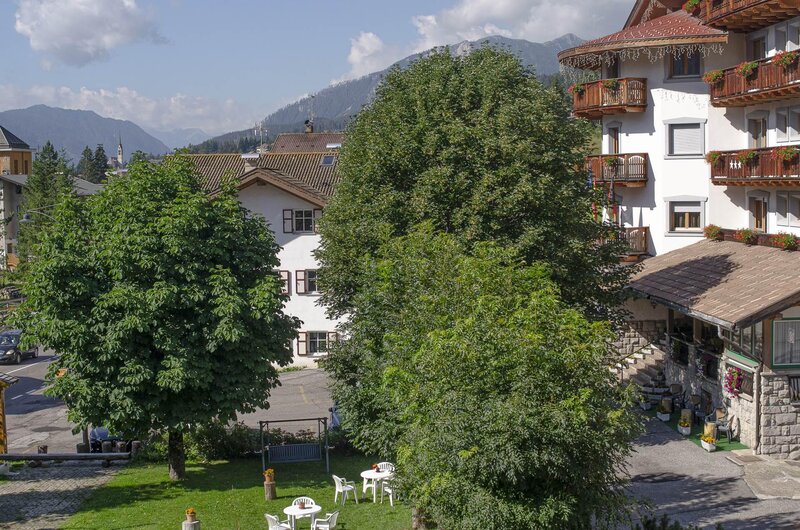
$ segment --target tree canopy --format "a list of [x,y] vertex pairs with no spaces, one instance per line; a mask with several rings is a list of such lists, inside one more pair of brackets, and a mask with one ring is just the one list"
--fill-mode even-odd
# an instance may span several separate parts
[[251,214],[239,204],[233,182],[226,182],[220,194],[211,199],[198,183],[191,160],[176,155],[157,165],[139,161],[127,175],[109,182],[100,193],[82,200],[69,196],[54,210],[55,221],[43,240],[24,289],[27,298],[15,314],[16,323],[25,331],[28,339],[62,353],[49,372],[52,393],[67,402],[70,420],[82,427],[91,423],[128,435],[142,435],[153,429],[169,431],[171,475],[179,478],[183,473],[182,432],[214,418],[226,420],[238,412],[249,412],[266,405],[270,389],[277,384],[277,365],[291,362],[291,346],[299,321],[284,314],[280,280],[271,270],[278,267],[278,247],[264,219]]
[[407,233],[417,222],[430,221],[437,230],[455,234],[468,248],[482,241],[495,241],[514,250],[528,263],[546,263],[566,302],[584,310],[587,315],[605,317],[620,300],[619,294],[630,273],[617,262],[625,244],[618,241],[616,228],[596,220],[592,205],[602,200],[601,192],[590,189],[583,162],[592,127],[583,120],[570,119],[570,110],[558,88],[546,89],[513,55],[485,47],[461,58],[445,52],[435,53],[404,70],[391,70],[379,88],[375,101],[363,110],[348,129],[339,164],[341,180],[321,222],[322,245],[318,251],[323,299],[333,312],[343,315],[353,309],[353,297],[365,286],[364,266],[384,241]]

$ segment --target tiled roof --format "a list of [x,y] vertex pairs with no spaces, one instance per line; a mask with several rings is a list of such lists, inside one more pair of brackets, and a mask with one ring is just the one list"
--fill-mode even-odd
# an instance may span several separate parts
[[0,150],[21,149],[29,150],[30,149],[29,145],[16,136],[5,128],[0,125]]
[[0,372],[0,388],[7,387],[12,385],[18,382],[18,378],[2,372]]
[[690,315],[728,327],[750,325],[800,302],[800,252],[788,252],[776,248],[756,245],[750,246],[737,242],[705,240],[644,261],[642,269],[634,277],[628,288],[634,292]]
[[327,146],[331,144],[342,144],[344,139],[344,133],[339,133],[325,132],[323,133],[283,133],[278,135],[272,147],[270,152],[275,153],[301,153],[320,152],[334,150],[337,148],[328,148]]
[[727,33],[721,30],[704,25],[701,20],[680,9],[673,12],[625,29],[615,33],[586,42],[577,47],[565,50],[558,54],[559,61],[576,56],[637,47],[723,42],[727,42]]
[[[331,156],[331,152],[309,152],[305,153],[269,153],[259,156],[257,164],[258,168],[273,170],[273,176],[286,179],[288,183],[301,187],[325,199],[331,196],[338,181],[338,161],[335,157],[332,165],[322,165],[323,156]],[[240,154],[210,154],[206,155],[189,155],[194,161],[198,172],[203,178],[203,185],[208,191],[213,191],[219,188],[221,178],[228,173],[235,178],[241,178],[245,173],[245,164]]]

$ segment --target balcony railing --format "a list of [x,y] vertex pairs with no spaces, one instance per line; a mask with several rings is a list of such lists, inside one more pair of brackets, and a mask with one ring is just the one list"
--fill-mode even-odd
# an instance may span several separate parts
[[648,179],[648,153],[634,153],[632,154],[593,155],[586,158],[586,168],[594,183],[600,185],[611,184],[629,187],[640,187],[645,186]]
[[583,84],[573,91],[573,111],[576,116],[592,119],[596,119],[608,114],[617,114],[631,112],[644,112],[647,106],[647,88],[646,79],[642,78],[619,78],[621,79],[603,80]]
[[775,63],[771,58],[757,61],[758,66],[750,76],[742,76],[736,72],[737,67],[729,68],[723,71],[723,77],[717,82],[710,85],[711,105],[718,107],[739,107],[748,105],[758,102],[773,101],[795,97],[800,94],[800,60],[797,60],[786,66]]
[[[767,185],[800,184],[800,158],[796,155],[792,157],[781,151],[795,146],[719,152],[719,156],[715,163],[711,164],[711,175],[712,183],[720,185],[749,185],[762,184]],[[749,160],[741,154],[750,151],[754,152],[755,156]]]
[[701,6],[700,17],[705,23],[711,26],[732,31],[748,32],[763,28],[784,20],[800,15],[800,6],[796,0],[706,0]]
[[647,254],[648,227],[626,227],[624,230],[624,236],[630,247],[629,254]]

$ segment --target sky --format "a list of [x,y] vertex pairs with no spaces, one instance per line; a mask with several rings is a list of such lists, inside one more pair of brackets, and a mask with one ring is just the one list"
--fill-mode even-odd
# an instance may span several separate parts
[[4,53],[4,75],[0,80],[0,111],[38,104],[92,110],[104,116],[130,120],[152,131],[199,127],[211,135],[246,128],[280,107],[334,83],[377,71],[412,53],[438,46],[497,34],[541,43],[570,32],[588,40],[620,29],[635,0],[224,0],[0,0],[0,48]]

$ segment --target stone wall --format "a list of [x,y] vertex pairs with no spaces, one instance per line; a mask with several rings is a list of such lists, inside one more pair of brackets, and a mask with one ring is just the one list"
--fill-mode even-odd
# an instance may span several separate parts
[[638,320],[625,322],[625,326],[619,333],[619,337],[614,343],[615,350],[622,356],[630,355],[652,343],[660,341],[666,332],[666,320]]
[[760,376],[762,402],[761,415],[761,438],[760,453],[769,455],[778,458],[786,458],[800,461],[800,405],[792,404],[787,375],[779,374],[766,370]]

